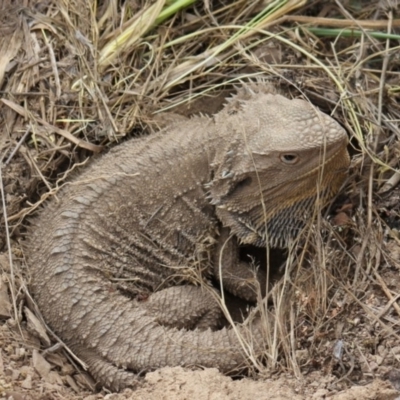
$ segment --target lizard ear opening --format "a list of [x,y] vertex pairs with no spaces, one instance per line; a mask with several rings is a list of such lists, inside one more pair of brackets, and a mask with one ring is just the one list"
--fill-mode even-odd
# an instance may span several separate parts
[[210,190],[210,197],[212,205],[227,205],[231,200],[238,199],[246,195],[246,191],[253,182],[253,178],[248,175],[242,175],[240,176],[233,176],[228,179],[215,179],[211,182],[209,186]]

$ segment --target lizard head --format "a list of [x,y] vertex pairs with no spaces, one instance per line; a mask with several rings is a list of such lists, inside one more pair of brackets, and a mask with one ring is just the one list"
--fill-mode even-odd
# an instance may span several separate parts
[[215,117],[217,130],[223,139],[223,144],[216,151],[216,156],[212,165],[214,176],[209,185],[210,202],[215,205],[217,215],[224,225],[229,227],[242,243],[264,246],[268,243],[275,247],[284,247],[312,220],[316,210],[323,206],[336,194],[346,177],[350,160],[347,150],[347,135],[343,128],[333,119],[306,101],[298,99],[291,100],[276,94],[255,92],[242,101],[234,98],[236,106],[229,105]]

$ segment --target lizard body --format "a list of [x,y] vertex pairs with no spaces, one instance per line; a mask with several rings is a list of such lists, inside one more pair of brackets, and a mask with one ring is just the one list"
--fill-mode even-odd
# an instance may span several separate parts
[[[221,311],[211,291],[191,284],[200,277],[221,279],[228,291],[247,300],[256,300],[251,288],[242,284],[253,272],[238,260],[234,265],[222,265],[221,274],[217,266],[222,238],[231,237],[227,248],[235,255],[237,242],[259,246],[284,246],[308,223],[316,204],[323,204],[338,190],[344,179],[349,162],[346,134],[338,123],[303,100],[291,100],[271,92],[267,86],[260,84],[243,90],[212,118],[198,117],[179,122],[150,137],[130,140],[116,147],[96,161],[61,190],[58,204],[54,201],[42,211],[34,223],[27,248],[28,263],[32,272],[32,292],[46,322],[89,366],[89,371],[102,384],[116,390],[133,385],[135,372],[173,365],[216,367],[226,373],[238,370],[245,362],[245,355],[233,329],[218,329]],[[262,331],[256,327],[251,333],[256,351],[262,352]]]

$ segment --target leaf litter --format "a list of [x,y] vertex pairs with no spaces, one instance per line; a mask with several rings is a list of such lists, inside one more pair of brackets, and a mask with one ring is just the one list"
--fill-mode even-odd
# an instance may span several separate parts
[[[399,396],[400,378],[400,241],[399,132],[400,110],[400,6],[398,0],[362,1],[266,1],[114,0],[93,2],[88,0],[3,0],[0,5],[0,144],[2,208],[0,238],[0,398],[29,399],[72,399],[185,398],[194,392],[200,400],[215,395],[219,398],[334,399],[394,399]],[[62,187],[77,167],[95,155],[127,139],[153,133],[169,121],[201,113],[213,114],[240,83],[258,79],[268,80],[288,96],[303,96],[340,122],[349,133],[352,164],[348,181],[335,201],[308,235],[299,239],[298,250],[288,253],[285,272],[270,295],[278,322],[264,365],[255,365],[249,377],[233,381],[214,370],[192,371],[176,367],[148,373],[136,390],[113,395],[104,390],[93,395],[94,383],[80,363],[43,321],[29,293],[29,275],[21,245],[29,230],[29,217]]]

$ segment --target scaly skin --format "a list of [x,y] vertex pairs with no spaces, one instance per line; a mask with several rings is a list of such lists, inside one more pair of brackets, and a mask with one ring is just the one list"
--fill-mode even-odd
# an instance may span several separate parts
[[[32,274],[32,291],[44,318],[51,327],[89,366],[89,370],[101,384],[116,390],[135,385],[135,372],[176,365],[215,367],[226,373],[237,371],[246,364],[246,356],[233,329],[219,329],[221,311],[211,288],[192,284],[214,275],[220,278],[230,292],[248,300],[255,300],[254,283],[249,282],[249,268],[238,260],[237,242],[258,245],[284,245],[306,226],[315,207],[329,199],[338,189],[343,181],[349,161],[346,134],[335,121],[301,100],[291,100],[271,93],[265,85],[245,89],[213,118],[199,117],[177,123],[159,134],[121,144],[92,164],[57,195],[59,199],[44,209],[34,223],[27,254]],[[255,354],[263,354],[262,330],[257,322],[250,332]],[[222,269],[215,266],[227,235],[218,236],[222,224],[233,237],[227,242],[228,256],[221,255]],[[248,330],[238,326],[240,334],[248,335]]]

